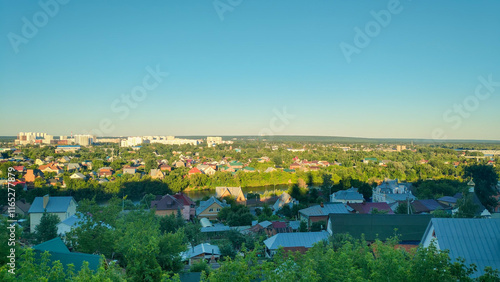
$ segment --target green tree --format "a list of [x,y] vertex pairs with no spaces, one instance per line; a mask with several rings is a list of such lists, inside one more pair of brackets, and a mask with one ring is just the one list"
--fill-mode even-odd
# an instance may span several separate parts
[[42,215],[40,222],[35,228],[35,236],[37,240],[37,242],[41,243],[55,238],[58,236],[57,231],[57,226],[56,226],[60,221],[59,217],[57,215],[44,212]]
[[307,223],[306,221],[300,221],[299,230],[299,232],[308,232],[308,228]]
[[181,260],[180,253],[186,251],[187,247],[185,235],[183,229],[179,229],[176,233],[166,233],[161,236],[158,244],[159,252],[157,258],[159,264],[163,270],[171,272],[177,272],[181,270],[184,266]]
[[474,202],[473,199],[473,195],[469,193],[466,193],[462,198],[457,201],[457,206],[458,210],[456,214],[455,213],[455,217],[460,218],[474,218],[478,207]]
[[410,204],[409,207],[407,201],[402,201],[401,203],[400,201],[395,211],[393,211],[397,214],[412,214],[413,212],[412,206]]

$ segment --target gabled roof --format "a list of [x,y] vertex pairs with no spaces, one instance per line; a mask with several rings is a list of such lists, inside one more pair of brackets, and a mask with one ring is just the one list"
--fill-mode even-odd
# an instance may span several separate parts
[[195,257],[202,254],[207,254],[211,255],[212,254],[216,255],[220,255],[220,251],[218,246],[209,244],[210,243],[203,243],[191,248],[190,248],[185,252],[181,253],[182,260],[186,260],[190,258]]
[[[74,198],[70,196],[69,197],[65,196],[50,196],[49,199],[48,203],[46,207],[46,211],[49,213],[56,213],[67,212],[68,209],[71,202],[72,201],[74,201]],[[28,213],[42,213],[44,212],[43,203],[43,197],[36,197],[31,206]]]
[[341,190],[335,193],[333,193],[336,200],[341,200],[350,201],[359,200],[363,201],[364,200],[363,195],[358,192],[358,188],[350,187],[352,188],[350,188],[346,190]]
[[34,246],[33,249],[42,251],[46,251],[64,253],[70,253],[69,249],[66,246],[63,242],[60,237],[56,237],[56,238],[50,240]]
[[443,197],[436,199],[439,201],[450,203],[455,203],[457,202],[457,198],[450,196],[443,196]]
[[183,204],[174,197],[170,195],[166,194],[168,195],[163,196],[160,200],[151,202],[151,209],[162,210],[176,210],[181,209],[183,208]]
[[322,231],[318,232],[309,232],[287,233],[279,233],[271,237],[264,241],[264,243],[268,249],[275,250],[281,246],[286,248],[299,247],[311,248],[314,244],[323,240],[327,240],[329,235],[327,231]]
[[412,215],[390,214],[330,214],[329,219],[331,223],[332,234],[337,234],[348,233],[355,238],[360,238],[363,233],[367,241],[373,241],[376,239],[385,240],[390,237],[392,237],[397,233],[400,237],[400,241],[420,241],[432,216],[430,215]]
[[433,218],[430,223],[423,238],[425,239],[433,226],[439,247],[442,251],[446,249],[450,251],[449,255],[452,260],[461,257],[465,259],[467,264],[474,263],[477,267],[477,271],[471,276],[474,278],[484,274],[484,268],[489,265],[494,269],[500,269],[500,219],[474,219],[452,218]]
[[298,212],[307,216],[326,216],[332,213],[342,214],[346,214],[349,213],[348,209],[342,203],[327,203],[329,204],[324,204],[324,208],[319,205],[314,206],[300,210]]
[[421,200],[416,200],[411,203],[411,205],[417,214],[418,213],[424,212],[429,213],[435,210],[441,210],[446,208],[437,201],[433,199],[425,199]]
[[23,199],[16,201],[15,205],[24,212],[28,212],[31,206],[29,203],[28,203]]
[[69,252],[68,248],[65,246],[60,237],[57,237],[53,239],[40,244],[33,247],[37,259],[40,259],[42,253],[46,251],[50,252],[50,259],[52,262],[56,261],[60,261],[62,265],[66,268],[68,264],[72,264],[75,266],[75,270],[79,272],[84,261],[88,262],[89,269],[93,270],[97,270],[100,264],[100,256],[96,255],[80,253],[75,253]]
[[79,226],[79,224],[84,220],[80,218],[79,219],[77,215],[71,215],[73,216],[69,217],[63,221],[57,224],[57,225],[64,224],[71,227],[75,227]]
[[190,197],[189,197],[185,194],[181,192],[178,193],[172,196],[174,197],[181,203],[186,206],[187,205],[193,205],[195,204]]
[[[227,191],[232,197],[233,197],[236,199],[241,195],[243,194],[241,187],[216,187],[216,197],[219,198],[224,197]],[[244,195],[243,196],[244,198]]]
[[211,198],[206,201],[202,201],[201,200],[200,205],[197,209],[196,207],[196,214],[199,215],[213,204],[215,203],[222,207],[226,207],[231,205],[222,202],[212,196]]

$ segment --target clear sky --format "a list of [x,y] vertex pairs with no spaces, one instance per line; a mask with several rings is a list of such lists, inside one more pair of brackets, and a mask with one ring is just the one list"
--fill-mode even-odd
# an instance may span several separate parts
[[[500,1],[408,1],[354,1],[240,0],[78,1],[40,1],[49,5],[44,8],[36,1],[16,1],[0,0],[0,135],[15,135],[20,131],[33,131],[59,135],[104,129],[107,136],[146,135],[256,135],[260,133],[282,135],[312,135],[403,138],[500,139]],[[149,73],[157,67],[162,74],[158,84]],[[133,92],[136,98],[127,104],[120,100]],[[141,94],[143,81],[147,82],[146,95]],[[283,118],[284,107],[288,116]]]

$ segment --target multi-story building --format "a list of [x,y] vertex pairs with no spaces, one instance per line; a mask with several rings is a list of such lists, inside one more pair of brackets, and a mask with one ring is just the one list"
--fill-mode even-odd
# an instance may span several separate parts
[[210,147],[217,146],[215,145],[221,144],[223,143],[222,138],[223,137],[207,137],[207,146]]

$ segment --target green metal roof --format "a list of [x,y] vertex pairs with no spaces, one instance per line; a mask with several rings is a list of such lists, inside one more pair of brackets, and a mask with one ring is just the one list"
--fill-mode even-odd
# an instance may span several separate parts
[[400,241],[420,241],[433,215],[376,214],[329,214],[329,220],[331,223],[332,234],[338,234],[347,233],[359,239],[363,233],[366,241],[373,241],[378,238],[383,241],[390,237],[392,237],[397,233],[400,237]]
[[33,249],[41,251],[57,252],[62,253],[70,253],[69,249],[66,246],[63,242],[60,237],[57,237],[53,239],[42,243],[33,247]]
[[76,272],[80,270],[85,260],[89,263],[89,269],[93,270],[97,270],[100,264],[100,256],[96,255],[70,252],[66,246],[63,242],[59,236],[53,239],[40,244],[33,247],[35,251],[35,258],[40,259],[42,254],[46,251],[49,251],[51,261],[60,261],[62,265],[66,268],[68,264],[74,264]]

